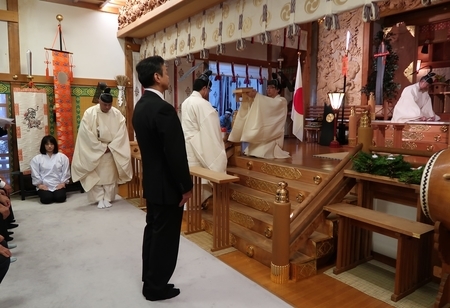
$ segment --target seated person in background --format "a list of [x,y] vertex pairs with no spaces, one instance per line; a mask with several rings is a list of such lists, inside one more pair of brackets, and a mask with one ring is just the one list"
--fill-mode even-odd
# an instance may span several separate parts
[[11,213],[10,208],[11,210],[11,204],[9,199],[6,195],[0,194],[0,236],[7,242],[13,239],[9,236],[8,229],[9,222],[8,221],[10,217]]
[[9,268],[11,261],[10,262],[11,254],[4,237],[0,234],[0,283],[1,283],[7,272]]
[[435,114],[433,110],[431,99],[428,93],[428,86],[433,83],[433,77],[435,74],[431,72],[421,78],[420,81],[404,88],[400,97],[394,108],[392,122],[403,123],[410,121],[437,121],[441,118]]
[[277,158],[286,158],[290,157],[289,153],[282,150],[284,142],[284,134],[287,112],[287,100],[279,95],[282,88],[281,82],[275,78],[267,83],[267,97],[260,94],[254,90],[248,93],[249,98],[254,98],[253,103],[242,102],[238,113],[234,121],[234,125],[228,140],[232,142],[249,142],[248,147],[245,149],[244,154],[257,157],[270,159]]
[[37,187],[38,193],[41,203],[48,204],[55,202],[61,203],[66,201],[66,191],[65,186],[68,182],[70,178],[69,159],[65,154],[58,152],[58,147],[56,139],[52,136],[48,135],[43,137],[40,148],[40,153],[33,158],[30,163],[31,170],[32,184]]
[[227,133],[229,133],[231,132],[232,124],[232,117],[233,109],[229,108],[227,108],[224,114],[219,118],[220,120],[220,126],[221,128],[225,128]]

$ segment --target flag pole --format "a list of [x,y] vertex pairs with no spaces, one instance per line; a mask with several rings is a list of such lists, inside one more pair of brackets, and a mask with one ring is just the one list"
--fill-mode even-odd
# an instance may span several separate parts
[[344,123],[345,102],[346,84],[347,75],[348,67],[348,56],[350,37],[350,31],[347,31],[346,41],[346,45],[345,54],[342,60],[343,85],[343,91],[344,95],[342,104],[341,117],[341,121],[339,125],[339,129],[338,140],[341,145],[346,144],[346,140],[345,135],[346,127]]

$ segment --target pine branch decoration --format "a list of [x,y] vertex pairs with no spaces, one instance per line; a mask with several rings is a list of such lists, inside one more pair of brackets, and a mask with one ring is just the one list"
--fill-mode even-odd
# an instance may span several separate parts
[[405,161],[402,155],[394,156],[371,155],[371,154],[360,152],[353,160],[353,170],[358,172],[365,173],[393,178],[397,178],[401,182],[412,184],[420,184],[421,179],[424,167],[413,169],[411,164],[409,162]]

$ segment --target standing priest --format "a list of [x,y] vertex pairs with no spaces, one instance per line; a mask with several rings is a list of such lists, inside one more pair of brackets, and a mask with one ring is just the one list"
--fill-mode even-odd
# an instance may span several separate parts
[[125,119],[119,110],[112,106],[113,99],[109,88],[106,88],[99,98],[98,104],[87,109],[84,114],[80,124],[71,168],[72,178],[73,181],[80,181],[85,191],[88,191],[88,200],[91,202],[98,202],[98,209],[111,207],[111,202],[114,201],[117,193],[118,185],[130,181],[133,173],[131,163],[131,154],[127,129]]
[[[194,81],[192,94],[182,103],[182,127],[184,132],[189,166],[198,166],[218,172],[226,173],[227,160],[220,125],[219,118],[216,111],[208,101],[211,84],[209,76],[213,73],[209,70],[202,74],[199,78]],[[212,185],[205,180],[202,180],[202,205],[212,194]]]

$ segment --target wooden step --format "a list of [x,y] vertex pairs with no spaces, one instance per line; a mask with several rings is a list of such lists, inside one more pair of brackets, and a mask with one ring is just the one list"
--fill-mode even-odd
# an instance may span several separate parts
[[[313,184],[302,183],[297,181],[287,180],[278,178],[274,176],[269,175],[254,171],[251,171],[240,168],[232,167],[228,167],[227,170],[228,173],[239,177],[240,181],[235,183],[255,189],[265,193],[272,194],[274,199],[277,190],[279,182],[284,181],[288,183],[288,188],[290,201],[292,204],[296,203],[300,203],[313,191],[317,189],[317,185]],[[297,198],[301,193],[299,201]]]
[[333,254],[335,249],[333,237],[327,235],[320,232],[315,231],[310,237],[306,249],[306,253],[304,253],[317,259],[319,259]]
[[[264,236],[230,221],[230,241],[234,247],[248,256],[269,267],[270,267],[271,261],[272,241]],[[205,231],[211,234],[213,229],[212,222],[212,216],[205,212],[202,216],[202,224],[204,225]]]
[[316,275],[317,272],[316,259],[301,253],[302,252],[296,252],[293,256],[290,261],[290,276],[292,281],[296,282],[307,278]]
[[[255,232],[268,238],[271,238],[272,234],[273,226],[273,215],[259,211],[238,203],[234,201],[230,201],[230,206],[229,213],[230,221]],[[207,211],[202,213],[202,218],[212,221],[212,209],[208,208]]]
[[231,192],[231,199],[242,204],[252,208],[259,211],[270,214],[273,214],[273,207],[275,198],[273,195],[246,187],[235,183],[229,185]]
[[292,180],[311,184],[315,184],[315,177],[320,177],[323,181],[328,175],[327,171],[303,166],[294,166],[290,161],[276,161],[259,158],[243,156],[237,156],[235,159],[236,167],[259,172],[285,179],[286,180]]

